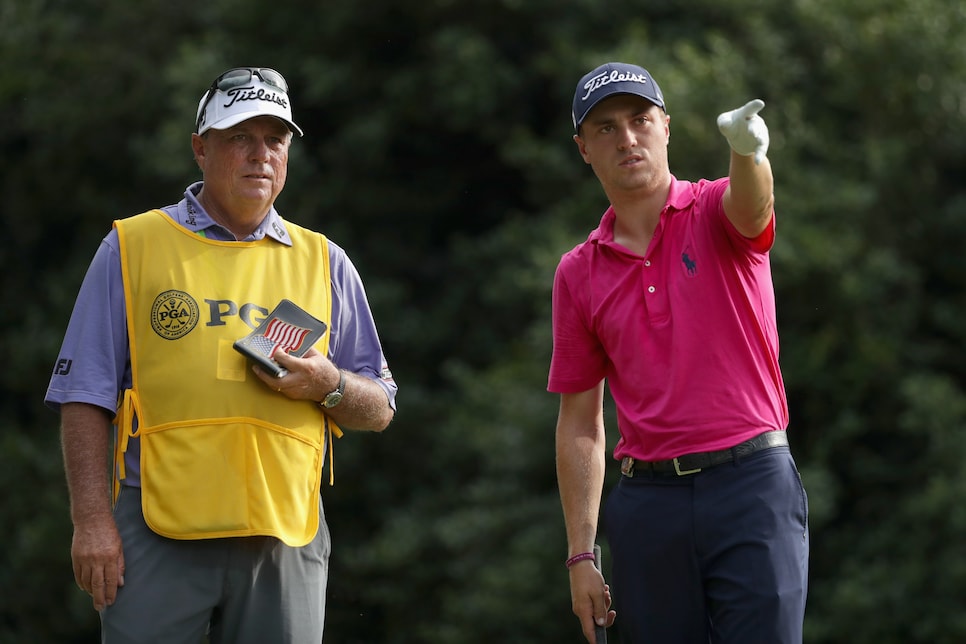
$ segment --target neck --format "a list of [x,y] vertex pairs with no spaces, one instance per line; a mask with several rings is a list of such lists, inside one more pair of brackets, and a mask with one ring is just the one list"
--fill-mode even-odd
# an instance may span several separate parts
[[249,236],[263,221],[270,207],[260,206],[256,208],[247,209],[241,212],[229,211],[207,196],[203,186],[197,198],[211,219],[232,233],[236,240],[242,240]]
[[644,255],[660,220],[661,213],[665,207],[670,188],[669,181],[656,191],[642,189],[632,192],[619,192],[607,195],[615,212],[614,235],[615,242],[639,254]]

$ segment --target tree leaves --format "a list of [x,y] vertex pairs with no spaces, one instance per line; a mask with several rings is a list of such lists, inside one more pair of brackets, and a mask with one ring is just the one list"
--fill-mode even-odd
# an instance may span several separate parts
[[[39,405],[80,278],[112,219],[176,201],[198,174],[188,144],[198,100],[213,76],[233,65],[275,66],[290,80],[296,119],[307,133],[293,148],[288,185],[278,204],[283,215],[324,232],[347,250],[361,271],[400,391],[398,417],[383,436],[350,434],[336,445],[337,485],[324,493],[334,540],[327,637],[337,642],[580,641],[561,562],[567,552],[552,469],[556,398],[545,391],[550,346],[549,291],[556,260],[594,227],[607,203],[573,146],[570,105],[575,80],[603,60],[628,59],[653,71],[667,97],[671,119],[671,164],[678,178],[716,177],[727,172],[727,146],[714,127],[715,115],[757,97],[765,100],[776,179],[778,240],[772,255],[793,446],[812,502],[812,566],[808,642],[945,642],[966,638],[960,597],[964,581],[964,341],[966,201],[962,184],[966,146],[966,11],[939,0],[665,2],[568,0],[321,3],[295,0],[282,7],[248,0],[151,3],[0,1],[0,117],[0,172],[4,201],[2,346],[11,368],[4,377],[6,503],[0,641],[80,641],[94,637],[96,618],[72,582],[66,555],[71,537],[57,443],[57,418]],[[616,441],[616,424],[608,414],[609,443]]]

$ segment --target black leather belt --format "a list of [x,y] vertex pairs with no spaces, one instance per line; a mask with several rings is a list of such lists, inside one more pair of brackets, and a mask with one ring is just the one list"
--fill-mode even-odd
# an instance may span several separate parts
[[694,474],[708,468],[733,461],[764,449],[788,445],[787,435],[785,431],[768,431],[731,448],[717,451],[687,454],[670,460],[654,461],[639,461],[631,457],[623,457],[621,464],[621,472],[624,476],[632,477],[636,474],[656,473],[661,474],[675,474],[679,476]]

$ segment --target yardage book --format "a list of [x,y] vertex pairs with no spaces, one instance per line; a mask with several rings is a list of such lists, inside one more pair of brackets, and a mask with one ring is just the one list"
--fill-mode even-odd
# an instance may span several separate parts
[[322,336],[327,328],[325,324],[289,300],[283,299],[256,329],[233,343],[233,347],[267,371],[277,377],[282,377],[288,372],[272,359],[275,353],[281,350],[297,357],[304,355]]

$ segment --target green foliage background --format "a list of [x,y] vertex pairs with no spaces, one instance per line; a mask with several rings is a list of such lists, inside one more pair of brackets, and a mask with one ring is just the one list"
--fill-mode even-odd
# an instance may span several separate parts
[[966,642],[966,264],[966,3],[946,0],[451,0],[130,2],[126,0],[0,0],[0,174],[2,209],[0,353],[6,360],[0,400],[0,642],[96,642],[97,617],[73,583],[69,557],[71,531],[58,444],[58,418],[41,404],[73,301],[90,257],[114,219],[176,201],[197,175],[188,144],[197,102],[212,77],[234,65],[272,66],[287,75],[304,138],[296,143],[279,209],[287,218],[321,230],[347,249],[363,275],[400,392],[398,417],[383,436],[350,434],[337,445],[337,484],[324,492],[334,543],[326,642],[580,642],[562,562],[566,548],[555,483],[552,442],[557,400],[544,390],[550,350],[549,295],[555,261],[595,226],[606,200],[571,143],[569,107],[575,80],[598,63],[615,58],[644,64],[663,85],[672,119],[671,168],[680,179],[725,175],[728,148],[714,126],[716,114],[760,96],[772,139],[779,231],[773,258],[793,447],[811,499],[812,559],[806,642]]

